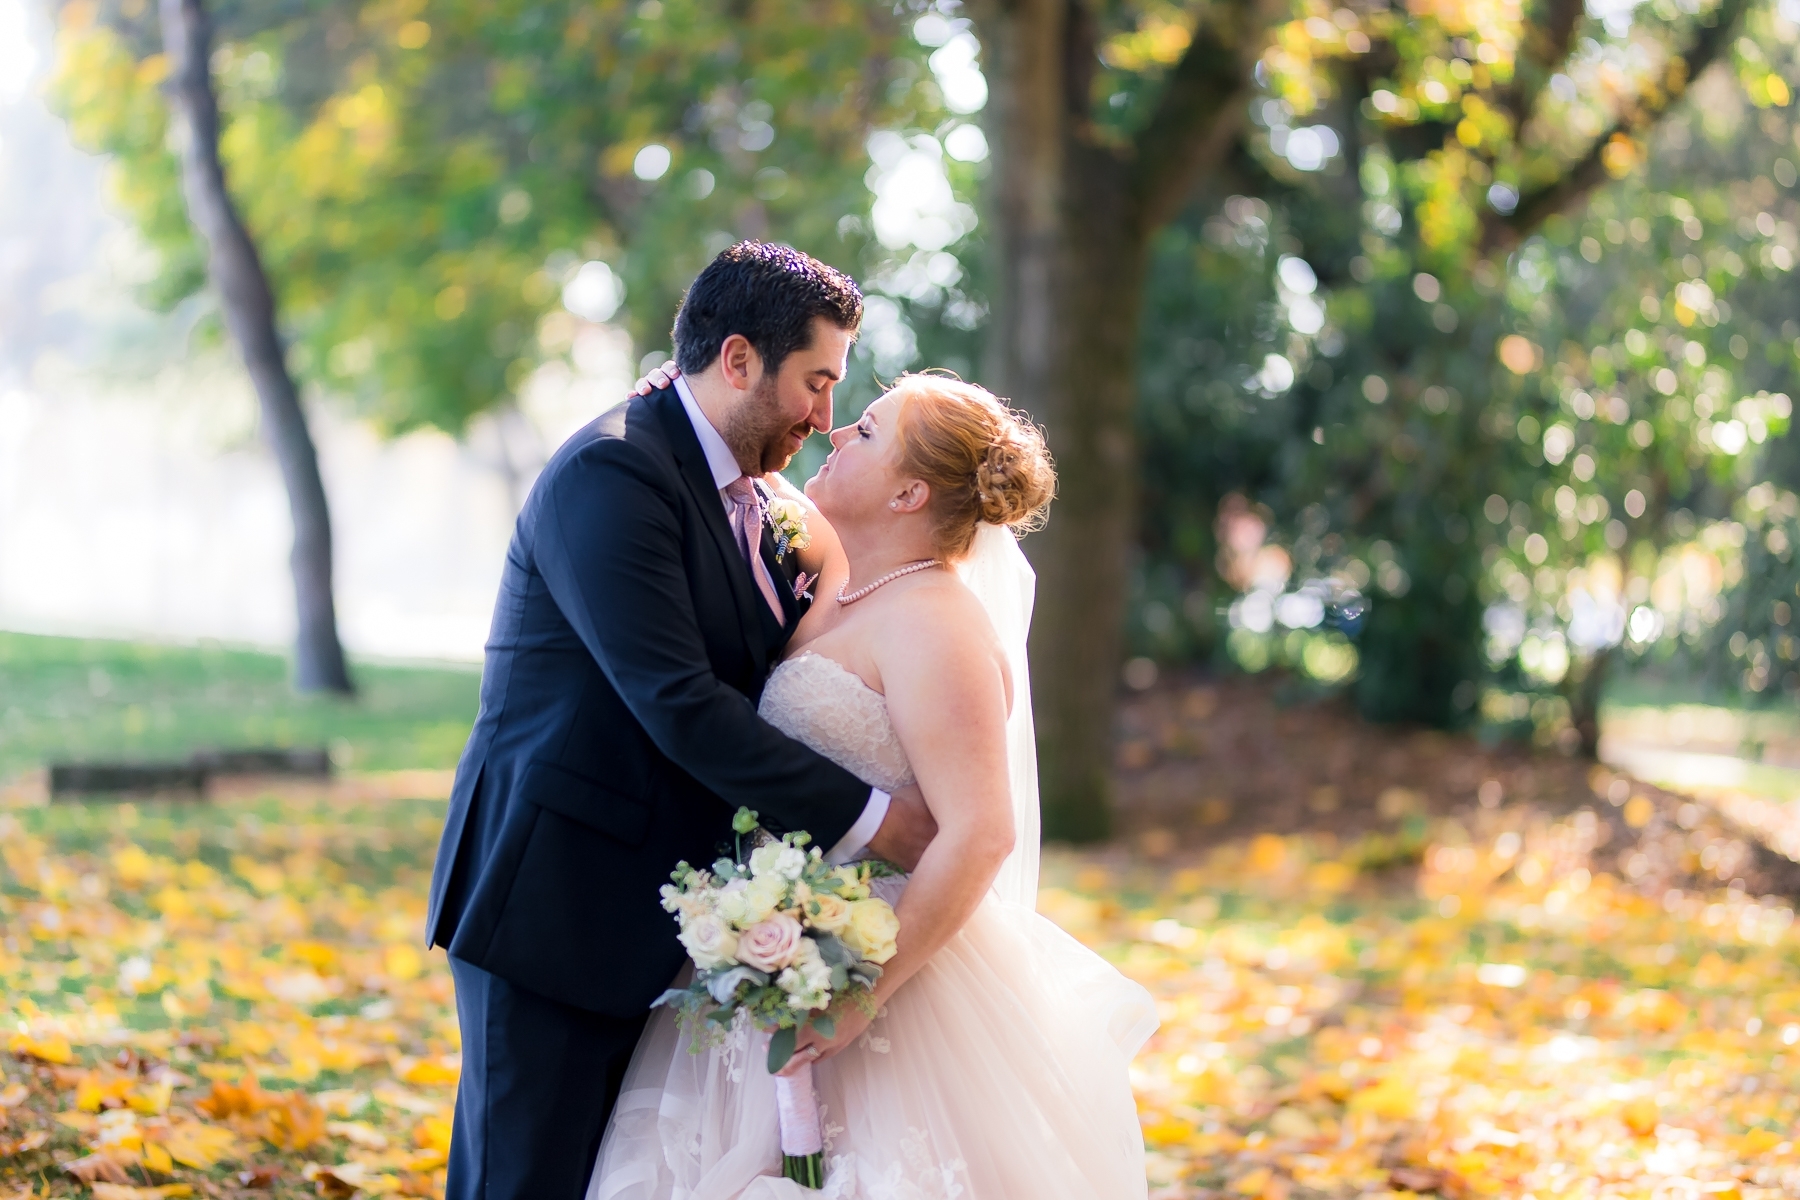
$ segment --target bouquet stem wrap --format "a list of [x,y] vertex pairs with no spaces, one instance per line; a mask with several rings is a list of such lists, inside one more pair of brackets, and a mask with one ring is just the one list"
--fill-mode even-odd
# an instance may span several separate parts
[[781,1146],[784,1158],[783,1176],[814,1188],[820,1188],[823,1182],[821,1121],[813,1088],[811,1063],[807,1063],[788,1075],[774,1075]]
[[812,1082],[812,1064],[807,1063],[788,1075],[774,1076],[779,1117],[781,1147],[785,1156],[804,1156],[822,1152],[821,1124]]

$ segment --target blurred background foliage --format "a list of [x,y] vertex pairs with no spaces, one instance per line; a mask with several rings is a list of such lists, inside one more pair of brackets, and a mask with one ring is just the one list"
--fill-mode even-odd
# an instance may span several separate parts
[[[1606,674],[1628,665],[1757,701],[1800,690],[1788,625],[1795,582],[1785,518],[1795,480],[1789,427],[1798,326],[1793,320],[1796,131],[1788,109],[1795,13],[1755,8],[1736,18],[1713,63],[1680,104],[1665,92],[1705,27],[1672,5],[1577,21],[1561,70],[1537,72],[1546,107],[1515,137],[1485,95],[1520,87],[1523,67],[1506,79],[1507,39],[1550,36],[1530,23],[1484,29],[1476,6],[1409,21],[1388,69],[1338,72],[1335,93],[1309,97],[1274,71],[1228,189],[1198,203],[1156,246],[1140,415],[1146,453],[1145,541],[1132,636],[1137,653],[1157,661],[1203,656],[1254,671],[1284,665],[1319,686],[1348,686],[1366,715],[1530,736],[1593,754]],[[1600,142],[1600,171],[1588,191],[1526,223],[1534,195],[1553,197],[1582,171],[1542,166],[1572,131]],[[1648,84],[1636,111],[1615,98],[1662,70],[1665,96]],[[1660,55],[1650,14],[1669,23]]]
[[[643,346],[661,346],[681,288],[717,250],[742,236],[773,237],[838,260],[860,261],[869,128],[907,120],[924,103],[919,47],[892,16],[854,4],[750,3],[729,10],[675,0],[631,4],[383,3],[230,3],[216,6],[214,73],[224,119],[220,148],[235,195],[274,278],[293,347],[292,368],[316,388],[354,400],[359,410],[393,433],[427,424],[458,433],[473,415],[508,401],[544,361],[571,352],[580,321],[621,320]],[[154,5],[142,0],[62,5],[54,93],[82,143],[114,155],[116,196],[162,256],[144,298],[165,309],[194,295],[205,281],[180,200],[160,85],[167,70]]]
[[[1800,693],[1795,636],[1800,458],[1789,435],[1800,326],[1795,300],[1800,134],[1792,115],[1800,2],[1421,0],[1297,1],[1271,21],[1231,154],[1150,244],[1138,364],[1141,498],[1123,684],[1147,688],[1172,665],[1287,671],[1303,691],[1347,691],[1370,718],[1483,729],[1593,754],[1604,685],[1627,670],[1760,702]],[[233,0],[215,7],[224,160],[279,291],[296,371],[316,395],[341,398],[391,432],[427,424],[459,432],[475,414],[509,404],[535,372],[562,369],[604,323],[622,324],[645,359],[660,358],[680,290],[712,253],[744,235],[785,240],[855,272],[871,297],[844,418],[897,371],[934,365],[981,377],[994,230],[984,202],[1007,149],[990,143],[980,5],[758,0],[722,7],[677,0],[575,4],[435,0]],[[55,97],[83,144],[113,155],[116,196],[161,256],[147,301],[195,305],[203,279],[169,151],[155,10],[144,0],[68,0],[59,6]],[[1099,137],[1131,137],[1203,25],[1229,5],[1140,1],[1076,8],[1101,29],[1088,100]]]

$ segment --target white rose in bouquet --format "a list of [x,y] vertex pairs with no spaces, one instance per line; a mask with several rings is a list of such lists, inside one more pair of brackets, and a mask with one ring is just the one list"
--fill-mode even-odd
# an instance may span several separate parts
[[803,940],[791,966],[781,972],[775,982],[787,995],[789,1006],[797,1010],[820,1009],[828,1007],[831,1001],[831,969],[822,956],[816,943],[810,940]]
[[759,923],[766,920],[784,906],[789,888],[789,882],[778,876],[766,875],[751,879],[743,891],[746,908],[745,917],[742,922],[733,922],[743,927]]
[[747,896],[748,880],[740,878],[731,880],[718,889],[713,900],[713,908],[719,917],[735,927],[743,928],[755,922],[749,918],[750,902]]
[[798,880],[805,868],[809,856],[801,849],[783,842],[771,842],[752,851],[749,861],[751,872],[755,877],[774,876],[788,882]]
[[704,970],[735,963],[738,950],[739,938],[726,922],[714,914],[700,913],[684,922],[678,936],[697,967]]

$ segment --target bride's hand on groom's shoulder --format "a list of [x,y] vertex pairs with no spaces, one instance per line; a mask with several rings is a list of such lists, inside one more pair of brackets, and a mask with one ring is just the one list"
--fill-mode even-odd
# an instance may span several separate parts
[[854,1003],[844,1001],[832,1006],[831,1014],[835,1026],[832,1038],[823,1037],[809,1025],[798,1034],[795,1052],[788,1064],[777,1074],[790,1075],[803,1066],[826,1059],[847,1048],[862,1036],[873,1019]]
[[629,395],[646,396],[653,391],[670,386],[675,378],[679,377],[681,373],[677,364],[671,359],[638,379]]

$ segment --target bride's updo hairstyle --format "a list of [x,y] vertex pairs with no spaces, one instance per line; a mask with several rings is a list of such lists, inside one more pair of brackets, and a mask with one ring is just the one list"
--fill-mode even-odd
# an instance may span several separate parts
[[926,482],[931,490],[930,509],[935,519],[933,537],[939,554],[952,561],[967,555],[980,523],[1007,526],[1016,531],[1033,531],[1042,525],[1055,489],[1055,471],[1041,431],[1024,413],[1012,410],[984,388],[933,373],[903,375],[888,393],[899,401],[896,428],[902,473]]

